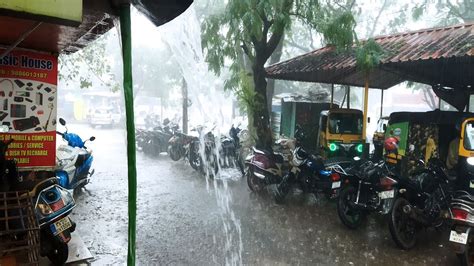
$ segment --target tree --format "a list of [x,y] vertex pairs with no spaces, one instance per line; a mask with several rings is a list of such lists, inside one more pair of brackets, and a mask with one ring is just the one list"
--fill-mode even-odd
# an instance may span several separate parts
[[72,82],[79,82],[80,88],[87,88],[92,87],[94,78],[100,81],[104,86],[108,87],[113,91],[118,90],[120,84],[115,80],[117,80],[112,72],[110,59],[106,56],[107,42],[109,41],[111,33],[109,32],[100,37],[83,49],[72,54],[60,54],[58,59],[59,61],[59,79],[66,83],[68,85]]
[[450,0],[439,0],[435,1],[425,0],[421,0],[413,7],[412,11],[412,15],[415,20],[422,18],[425,14],[429,13],[428,9],[434,5],[437,9],[438,25],[443,25],[443,26],[462,23],[470,23],[474,22],[474,0],[460,0],[456,1]]
[[302,1],[298,0],[229,0],[225,6],[224,11],[207,17],[202,24],[202,36],[203,48],[210,69],[219,75],[225,64],[230,62],[230,76],[225,85],[226,89],[232,89],[246,102],[249,120],[256,130],[256,143],[258,147],[271,149],[272,137],[269,121],[267,89],[267,82],[265,78],[265,65],[282,40],[286,31],[292,28],[292,20],[298,20],[322,33],[328,43],[343,47],[351,46],[354,36],[354,30],[355,22],[351,12],[344,9],[330,7],[317,0]]

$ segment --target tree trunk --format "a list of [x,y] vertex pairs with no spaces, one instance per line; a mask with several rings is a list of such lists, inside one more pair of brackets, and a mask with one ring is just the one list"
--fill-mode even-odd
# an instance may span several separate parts
[[257,148],[271,150],[273,141],[270,126],[269,114],[267,108],[268,103],[266,95],[267,82],[265,76],[264,63],[257,63],[253,66],[253,77],[255,86],[256,98],[255,104],[253,112],[253,124],[256,130],[257,136],[257,140],[256,144]]
[[[270,118],[271,117],[272,109],[272,99],[274,94],[275,86],[275,79],[269,79],[267,85],[267,90],[266,94],[267,96],[267,106],[269,114]],[[271,65],[279,62],[281,58],[282,54],[284,37],[282,37],[277,47],[270,57],[270,61],[269,64]]]
[[182,130],[184,134],[187,134],[188,132],[188,93],[186,80],[183,77],[182,82],[182,95],[183,99],[182,106],[183,110],[181,111],[183,112],[182,117],[183,121],[182,122]]

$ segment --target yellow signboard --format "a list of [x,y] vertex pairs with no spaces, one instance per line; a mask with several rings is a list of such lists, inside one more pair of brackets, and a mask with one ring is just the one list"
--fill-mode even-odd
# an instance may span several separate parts
[[29,19],[73,26],[79,25],[82,21],[82,11],[83,5],[82,0],[0,0],[0,13],[3,15],[9,15]]

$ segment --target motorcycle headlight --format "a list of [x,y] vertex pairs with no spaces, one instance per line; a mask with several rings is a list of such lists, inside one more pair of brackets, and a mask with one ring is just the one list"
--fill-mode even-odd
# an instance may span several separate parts
[[53,211],[48,204],[42,203],[38,203],[38,205],[37,206],[41,213],[42,214],[45,216],[49,215],[53,213]]
[[474,165],[474,157],[468,157],[467,159],[467,163],[470,165]]

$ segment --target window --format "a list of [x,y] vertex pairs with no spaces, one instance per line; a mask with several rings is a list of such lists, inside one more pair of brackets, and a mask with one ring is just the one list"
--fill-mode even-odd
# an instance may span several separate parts
[[329,120],[329,132],[333,134],[362,134],[362,126],[363,128],[362,119],[362,114],[358,113],[357,114],[351,113],[336,113],[330,115]]

